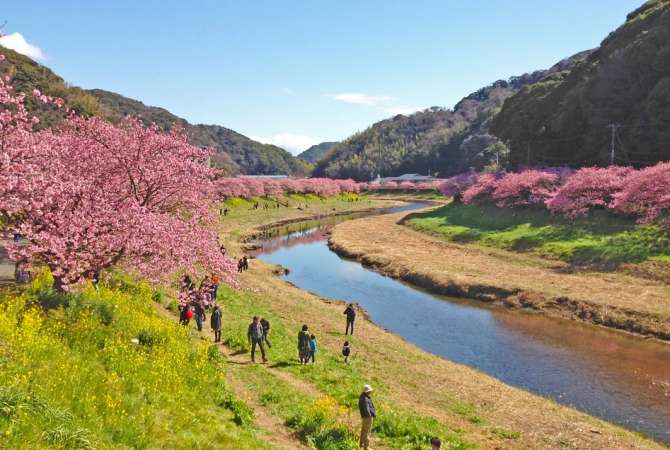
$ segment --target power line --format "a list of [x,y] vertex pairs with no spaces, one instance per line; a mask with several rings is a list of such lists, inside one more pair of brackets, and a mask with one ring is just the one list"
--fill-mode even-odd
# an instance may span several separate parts
[[610,157],[610,164],[614,166],[615,154],[615,145],[618,129],[622,126],[619,124],[610,124],[606,127],[611,129],[611,134]]

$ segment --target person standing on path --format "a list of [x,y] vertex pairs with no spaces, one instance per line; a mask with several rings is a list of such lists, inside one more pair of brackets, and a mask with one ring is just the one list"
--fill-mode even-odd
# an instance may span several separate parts
[[351,336],[354,332],[354,323],[356,316],[356,311],[353,304],[351,303],[347,305],[347,306],[343,314],[347,315],[346,316],[346,326],[345,335],[349,334],[349,330],[351,330]]
[[359,399],[359,409],[362,420],[360,437],[359,442],[359,446],[364,449],[369,449],[369,440],[373,422],[376,417],[376,412],[371,396],[373,390],[370,385],[365,385]]
[[211,327],[214,332],[214,342],[220,342],[221,340],[222,315],[219,305],[215,303],[214,309],[211,315],[210,319],[210,323]]
[[269,340],[270,326],[270,324],[268,320],[264,318],[260,318],[260,322],[263,329],[263,340],[265,344],[267,344],[268,348],[272,348],[272,346]]
[[204,317],[205,317],[204,309],[201,303],[199,297],[198,299],[194,305],[194,312],[196,324],[198,331],[202,331]]
[[310,347],[310,354],[311,360],[314,365],[315,362],[315,355],[317,351],[317,341],[316,336],[312,334],[310,337],[309,345]]
[[308,325],[303,325],[301,330],[298,335],[298,343],[297,347],[301,364],[307,364],[310,357],[310,335],[308,332]]
[[256,346],[259,346],[261,352],[263,363],[267,362],[263,341],[263,329],[258,317],[254,316],[251,324],[249,325],[247,334],[248,340],[252,347],[251,350],[251,358],[252,362],[255,362],[255,352]]

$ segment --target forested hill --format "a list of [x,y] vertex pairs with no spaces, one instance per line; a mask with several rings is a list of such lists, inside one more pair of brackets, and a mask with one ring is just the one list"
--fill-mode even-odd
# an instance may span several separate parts
[[378,174],[385,176],[407,173],[438,174],[442,176],[461,172],[471,167],[479,170],[493,163],[496,153],[505,154],[506,149],[503,143],[489,131],[491,120],[498,112],[507,98],[513,95],[525,86],[569,70],[591,52],[585,51],[563,60],[547,70],[541,70],[504,80],[499,80],[463,98],[452,110],[438,107],[433,107],[407,116],[399,115],[382,121],[336,145],[317,165],[315,172],[316,176],[349,177],[364,181]]
[[322,143],[314,145],[304,151],[296,157],[300,159],[312,164],[315,164],[326,155],[331,148],[337,144],[337,142],[322,142]]
[[[214,125],[194,125],[162,108],[148,106],[136,100],[111,92],[98,89],[87,90],[67,85],[64,80],[48,68],[39,64],[24,56],[0,46],[0,52],[6,56],[6,60],[0,63],[0,73],[11,76],[14,88],[18,91],[30,94],[34,88],[46,94],[63,98],[67,106],[85,116],[98,115],[113,121],[118,120],[129,114],[140,116],[146,123],[155,122],[165,129],[177,123],[184,127],[190,135],[194,144],[210,146],[217,152],[212,162],[230,173],[257,174],[304,174],[310,169],[308,164],[294,157],[288,152],[276,146],[259,143],[225,127]],[[36,108],[32,96],[27,95],[27,106],[41,118],[41,126],[52,126],[62,118],[62,112],[48,111]]]
[[492,129],[502,140],[509,141],[511,164],[537,164],[602,165],[610,163],[611,124],[615,124],[615,162],[619,164],[645,165],[670,158],[670,0],[651,0],[627,16],[627,22],[603,40],[600,47],[569,73],[547,79],[527,87],[506,101],[501,111],[493,121]]
[[106,116],[113,120],[121,118],[129,114],[142,117],[146,122],[154,122],[163,127],[168,127],[174,123],[178,123],[187,129],[192,138],[194,144],[213,147],[217,151],[213,163],[218,166],[228,168],[231,173],[258,174],[305,174],[309,167],[285,150],[274,145],[264,144],[252,140],[241,134],[222,126],[198,124],[194,125],[162,108],[147,106],[140,102],[112,92],[96,89],[89,91],[99,102],[102,106]]

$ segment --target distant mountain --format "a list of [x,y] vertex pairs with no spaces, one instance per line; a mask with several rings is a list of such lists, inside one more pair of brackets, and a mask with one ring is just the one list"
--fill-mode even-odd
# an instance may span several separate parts
[[[309,171],[310,165],[292,156],[289,152],[276,146],[256,142],[234,131],[218,125],[193,125],[163,108],[148,106],[139,101],[111,92],[99,89],[85,90],[67,85],[62,78],[49,69],[9,49],[0,48],[1,53],[6,56],[6,61],[0,63],[0,73],[11,76],[14,88],[19,92],[29,93],[36,88],[46,94],[63,98],[68,106],[85,116],[98,115],[112,121],[117,121],[129,114],[141,117],[145,123],[156,122],[162,129],[167,129],[176,123],[184,127],[190,135],[193,144],[213,147],[216,153],[212,160],[214,165],[223,168],[230,174],[278,174],[301,175]],[[63,112],[42,110],[37,108],[31,95],[27,95],[27,106],[41,118],[41,126],[50,126],[62,119]]]
[[316,164],[337,142],[324,142],[312,146],[298,155],[297,158],[298,158],[312,164]]
[[382,121],[334,146],[318,163],[314,171],[314,176],[350,177],[360,180],[367,180],[377,175],[392,176],[408,173],[435,174],[444,176],[464,171],[472,167],[479,170],[494,163],[497,156],[504,158],[508,150],[503,142],[490,132],[491,119],[498,113],[506,100],[525,86],[530,85],[555,74],[570,70],[576,63],[586,57],[591,51],[585,51],[561,61],[548,70],[542,70],[504,80],[499,80],[463,98],[452,110],[439,107],[433,107],[407,116],[399,115]]
[[492,131],[510,145],[510,159],[512,164],[568,164],[573,166],[609,164],[612,135],[610,124],[615,124],[615,162],[621,164],[644,165],[670,159],[670,0],[651,0],[628,15],[625,23],[603,40],[599,48],[578,64],[572,71],[562,72],[526,87],[506,101],[501,111],[493,120]]

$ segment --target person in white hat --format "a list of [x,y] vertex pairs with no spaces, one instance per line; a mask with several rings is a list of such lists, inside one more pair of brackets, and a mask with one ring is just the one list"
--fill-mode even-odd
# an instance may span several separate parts
[[376,413],[374,405],[371,396],[373,390],[371,386],[366,384],[363,388],[363,391],[359,398],[359,408],[362,420],[361,433],[360,432],[359,446],[364,449],[369,449],[369,438]]

